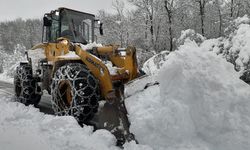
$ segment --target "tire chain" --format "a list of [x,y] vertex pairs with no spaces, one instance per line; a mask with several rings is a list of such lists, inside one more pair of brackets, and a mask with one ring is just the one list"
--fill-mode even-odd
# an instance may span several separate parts
[[[80,122],[84,120],[89,119],[93,114],[97,112],[98,106],[98,101],[100,97],[99,88],[99,82],[90,72],[86,67],[85,65],[76,63],[74,64],[68,64],[59,68],[56,72],[52,82],[52,96],[53,94],[52,105],[53,109],[55,112],[55,114],[60,116],[65,115],[69,115],[73,116]],[[64,93],[60,93],[59,89],[60,81],[62,81],[63,80],[69,80],[72,88],[72,98],[73,100],[69,108],[68,106],[67,106],[62,98],[63,94]],[[83,92],[90,90],[90,87],[92,92],[91,93]],[[81,82],[82,81],[87,81],[84,86]],[[85,112],[84,111],[89,107],[89,111]],[[81,83],[77,83],[78,80]],[[92,83],[89,82],[92,80]]]
[[32,69],[30,65],[26,64],[25,65],[19,66],[17,67],[16,72],[14,79],[14,85],[16,86],[20,86],[21,90],[19,94],[20,94],[19,97],[15,90],[16,101],[20,102],[26,105],[32,104],[37,105],[40,99],[40,95],[36,95],[35,90],[36,84],[35,80],[32,75]]

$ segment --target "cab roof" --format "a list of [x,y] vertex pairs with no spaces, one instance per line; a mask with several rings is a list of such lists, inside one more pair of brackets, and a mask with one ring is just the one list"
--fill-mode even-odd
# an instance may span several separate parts
[[70,9],[65,7],[59,7],[58,10],[60,11],[65,10],[74,11],[75,12],[84,14],[93,16],[94,17],[96,16],[93,14],[88,13],[79,11],[77,10]]

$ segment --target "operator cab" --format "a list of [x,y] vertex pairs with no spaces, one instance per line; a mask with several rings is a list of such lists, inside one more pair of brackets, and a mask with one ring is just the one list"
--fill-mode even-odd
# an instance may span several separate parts
[[[52,43],[56,42],[59,37],[63,37],[67,38],[72,42],[77,43],[86,44],[94,42],[95,38],[94,31],[95,27],[95,23],[100,22],[97,20],[95,20],[95,16],[92,14],[81,12],[66,8],[60,8],[56,10],[55,10],[50,13],[45,14],[43,20],[44,23],[43,28],[43,42],[52,42]],[[100,24],[100,34],[102,34],[102,24]]]

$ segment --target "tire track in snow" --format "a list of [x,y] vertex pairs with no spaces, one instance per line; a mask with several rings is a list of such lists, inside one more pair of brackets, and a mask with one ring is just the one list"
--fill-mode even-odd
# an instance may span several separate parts
[[14,94],[9,92],[2,89],[0,89],[0,93],[1,92],[8,94],[12,96],[14,96]]

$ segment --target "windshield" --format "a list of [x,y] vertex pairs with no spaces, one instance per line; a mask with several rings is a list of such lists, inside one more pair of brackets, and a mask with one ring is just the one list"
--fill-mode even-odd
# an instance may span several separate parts
[[94,26],[93,28],[94,22],[94,16],[92,15],[87,14],[65,9],[64,8],[61,12],[61,31],[60,36],[68,38],[73,42],[86,44],[89,43],[93,42],[94,36],[93,38],[94,32]]
[[45,14],[46,18],[51,21],[51,25],[45,26],[44,27],[43,41],[46,42],[56,42],[59,37],[64,37],[68,38],[72,42],[85,44],[94,42],[94,22],[95,16],[90,14],[85,13],[72,10],[64,8],[62,8],[58,10],[60,11],[52,11],[51,13]]

